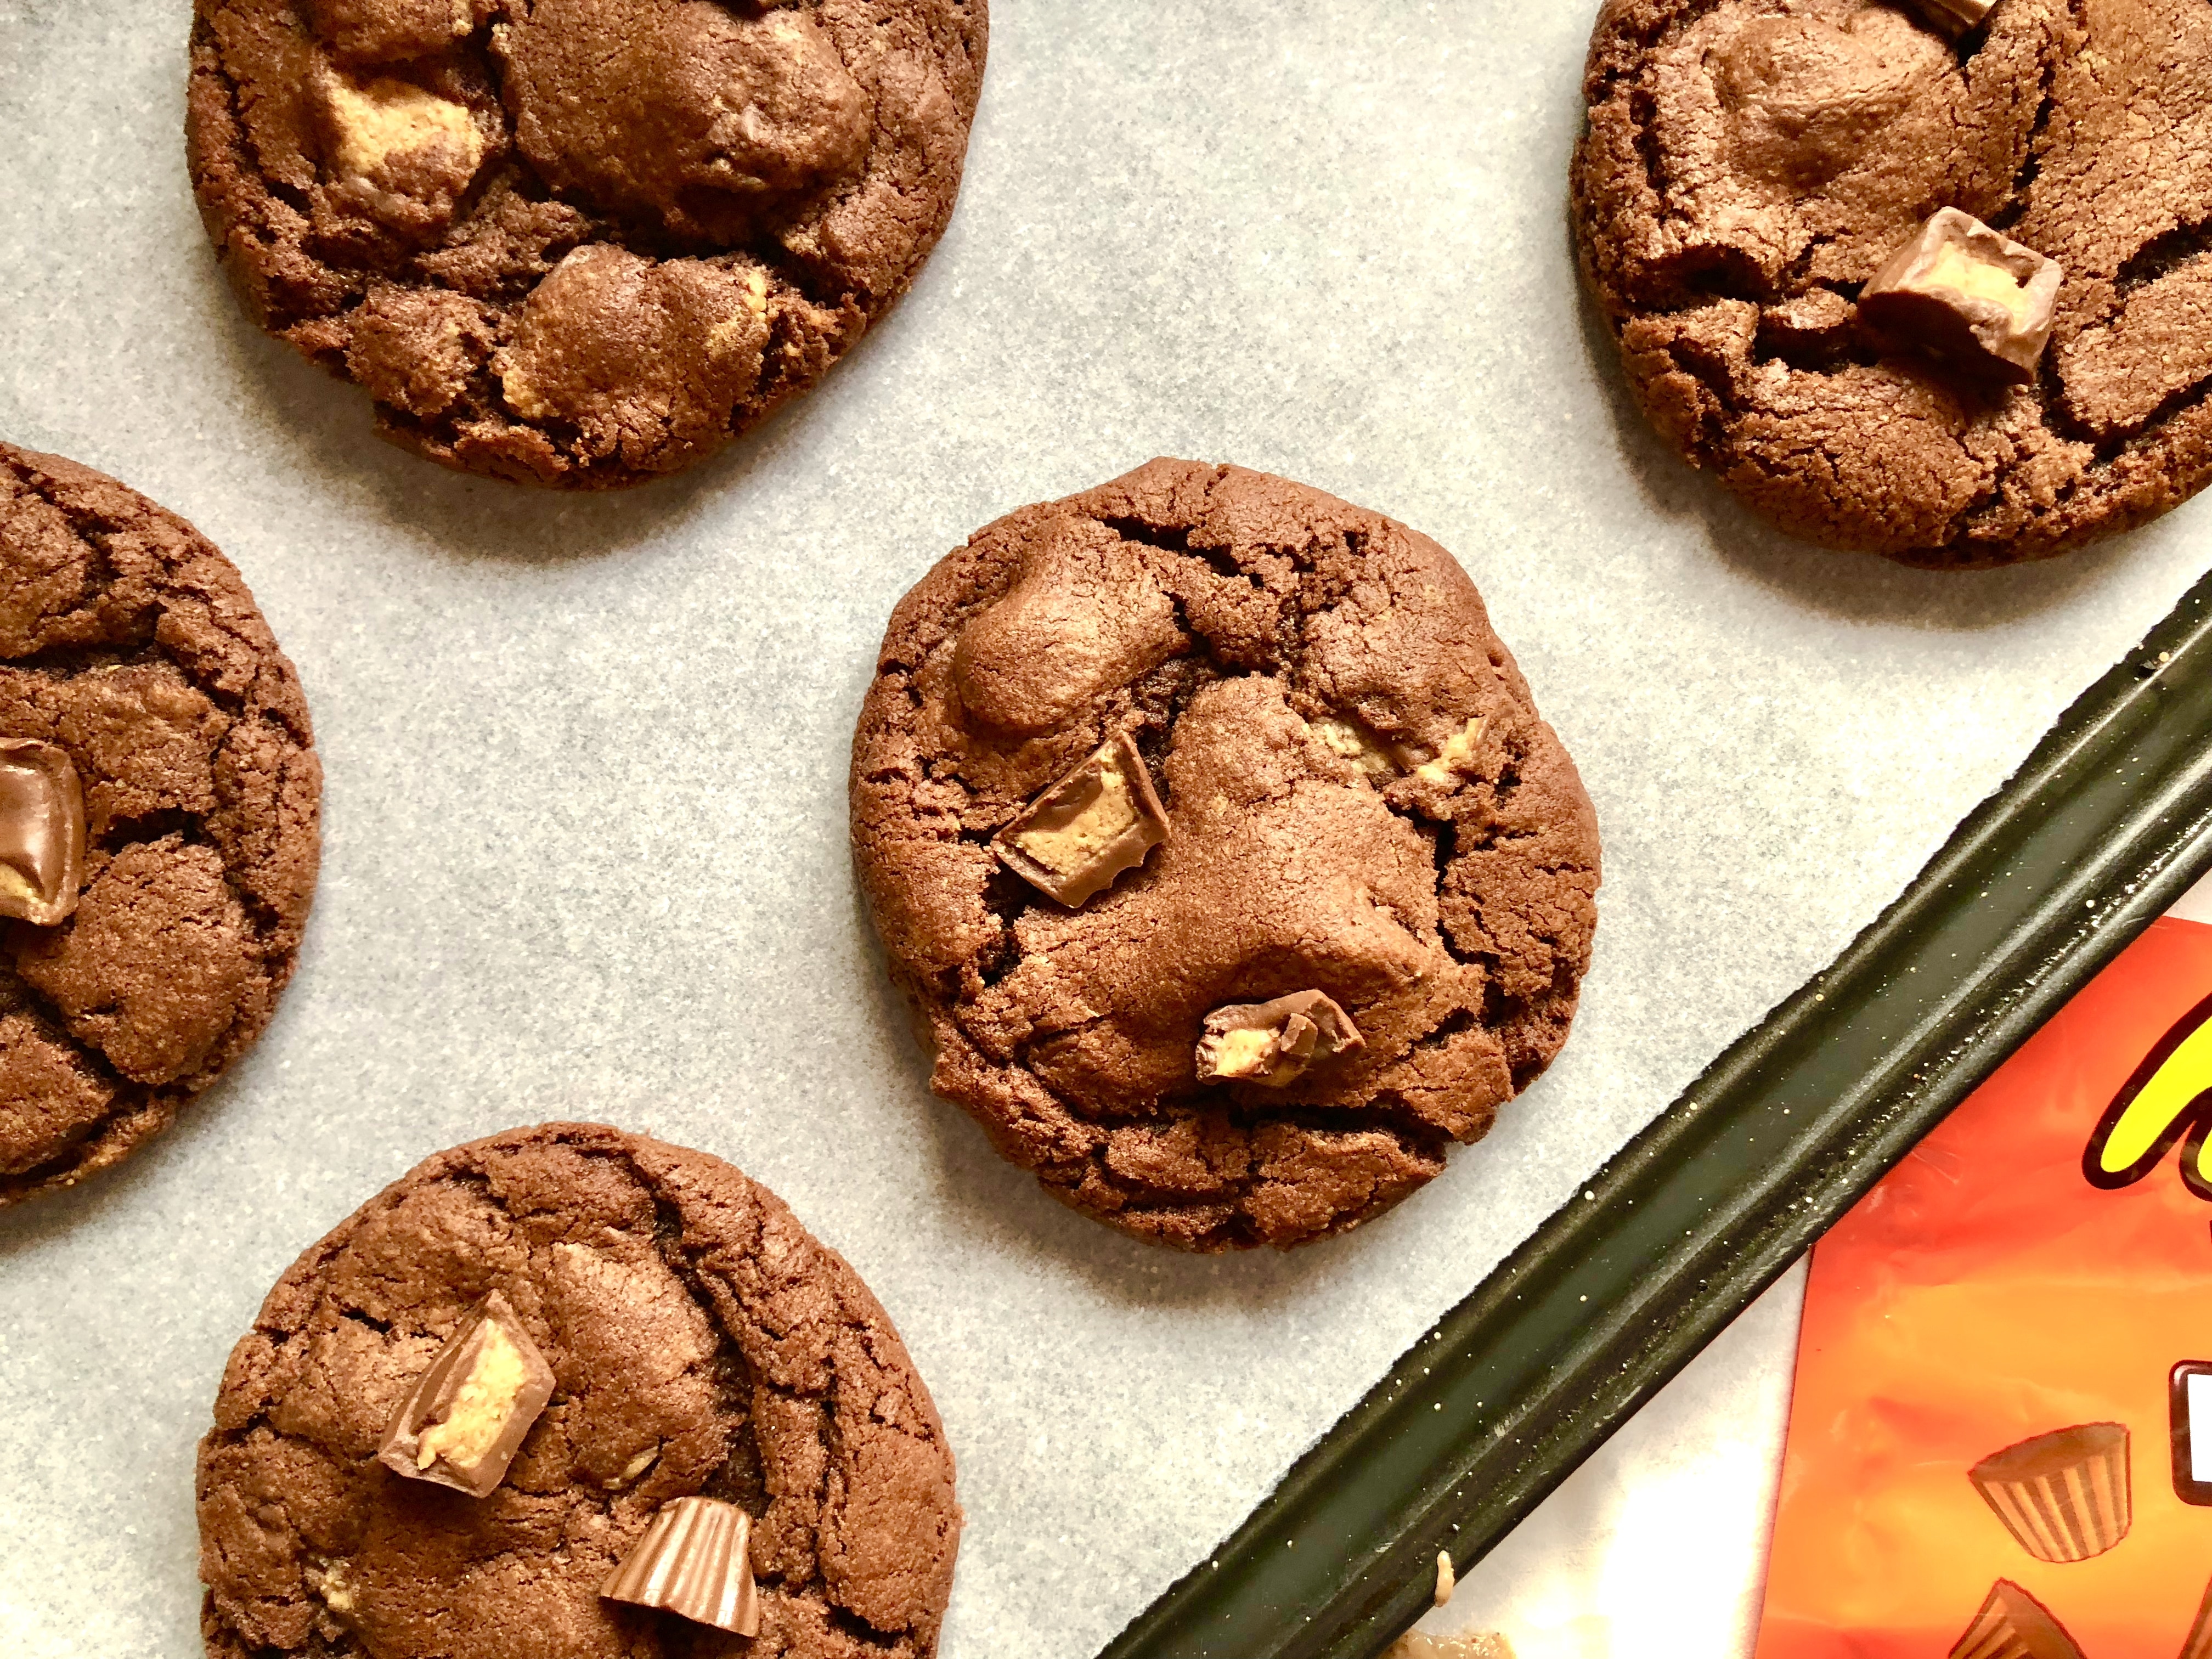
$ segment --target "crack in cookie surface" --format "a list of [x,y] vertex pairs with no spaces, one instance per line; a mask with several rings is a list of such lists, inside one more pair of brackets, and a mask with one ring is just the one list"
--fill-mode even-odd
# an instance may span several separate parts
[[[1776,525],[1821,544],[1944,568],[1988,565],[2051,556],[2170,509],[2212,477],[2212,337],[2201,324],[2212,271],[2200,228],[2212,218],[2212,9],[2201,0],[2008,0],[1955,46],[1899,6],[1860,0],[1607,0],[1594,36],[1585,88],[1589,118],[1573,163],[1575,219],[1583,270],[1616,337],[1636,398],[1664,438]],[[1925,359],[1873,349],[1852,321],[1858,289],[1931,211],[1954,205],[2060,264],[2065,274],[2042,375],[2012,389],[1981,386]]]
[[320,770],[301,687],[234,567],[188,525],[112,480],[64,460],[0,446],[0,737],[39,738],[68,752],[84,787],[88,848],[82,899],[74,915],[52,927],[0,922],[0,1204],[81,1180],[143,1145],[243,1054],[264,1029],[294,967],[319,868]]
[[[521,1650],[583,1659],[748,1654],[808,1659],[924,1658],[935,1650],[961,1524],[941,1423],[889,1319],[848,1266],[808,1236],[778,1200],[720,1161],[592,1125],[558,1124],[496,1136],[429,1159],[342,1224],[288,1272],[232,1356],[198,1464],[207,1650],[219,1659],[310,1655],[357,1659],[511,1659]],[[482,1500],[392,1474],[374,1455],[386,1418],[472,1304],[493,1289],[507,1299],[554,1370],[556,1389],[501,1486]],[[694,1495],[736,1504],[755,1518],[751,1557],[763,1595],[762,1631],[752,1642],[599,1597],[599,1586],[665,1503]]]
[[197,0],[187,123],[191,165],[204,220],[250,313],[305,355],[370,391],[383,435],[443,464],[490,476],[576,489],[625,485],[691,464],[812,385],[903,292],[943,230],[957,192],[988,35],[985,0],[814,0],[763,6],[737,0]]
[[[1000,1149],[1070,1204],[1142,1237],[1200,1250],[1298,1243],[1341,1231],[1386,1208],[1441,1170],[1447,1145],[1480,1138],[1501,1105],[1547,1066],[1565,1036],[1591,943],[1599,865],[1595,819],[1582,785],[1455,561],[1413,531],[1302,486],[1241,470],[1161,460],[1096,490],[1008,515],[940,562],[895,613],[855,737],[853,830],[861,878],[894,975],[930,1029],[935,1090],[971,1111]],[[1169,838],[1109,888],[1073,908],[1054,902],[998,864],[988,842],[1040,790],[1111,737],[1133,737],[1169,817]],[[1366,1045],[1283,1086],[1199,1084],[1194,1049],[1207,1012],[1316,989],[1351,1014]]]

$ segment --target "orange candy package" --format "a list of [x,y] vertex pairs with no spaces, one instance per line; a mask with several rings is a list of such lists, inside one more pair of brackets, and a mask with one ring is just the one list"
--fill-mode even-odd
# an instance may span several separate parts
[[1757,1659],[2212,1659],[2212,927],[2170,918],[2154,924],[1855,1207],[1814,1250]]

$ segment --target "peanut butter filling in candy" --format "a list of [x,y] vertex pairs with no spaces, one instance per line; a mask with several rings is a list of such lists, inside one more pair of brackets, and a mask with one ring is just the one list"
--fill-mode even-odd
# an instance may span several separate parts
[[1928,218],[1917,234],[1893,254],[1864,288],[1857,307],[1861,322],[1886,344],[1923,352],[1957,367],[2013,380],[2031,380],[2051,335],[2063,273],[2057,264],[1954,208],[1946,207]]
[[1363,1037],[1345,1012],[1323,993],[1310,990],[1256,1004],[1227,1006],[1207,1015],[1195,1058],[1200,1080],[1249,1082],[1269,1087],[1282,1088],[1303,1077],[1311,1066],[1364,1046]]
[[691,1621],[750,1638],[758,1633],[760,1608],[749,1557],[751,1516],[732,1504],[697,1497],[674,1499],[656,1516],[648,1530],[599,1591],[603,1597],[667,1611]]
[[65,751],[53,744],[30,739],[0,739],[0,915],[44,926],[60,923],[77,908],[86,851],[86,823],[82,787],[76,767]]
[[503,1297],[495,1291],[488,1295],[438,1356],[396,1412],[378,1451],[379,1461],[402,1475],[439,1484],[481,1499],[499,1486],[524,1439],[555,1391],[554,1374]]
[[1062,904],[1079,908],[1128,870],[1140,866],[1152,849],[1169,838],[1170,827],[1140,754],[1125,732],[1109,740],[1042,793],[994,839],[993,848],[1007,867]]
[[1479,715],[1466,721],[1461,730],[1447,738],[1433,758],[1413,768],[1413,776],[1431,783],[1449,784],[1456,773],[1467,769],[1477,753],[1488,722]]

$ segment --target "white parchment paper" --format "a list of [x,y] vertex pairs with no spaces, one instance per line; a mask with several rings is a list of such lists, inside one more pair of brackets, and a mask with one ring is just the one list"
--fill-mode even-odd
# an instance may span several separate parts
[[[306,679],[328,769],[325,878],[300,975],[260,1048],[161,1143],[89,1188],[0,1217],[0,1647],[25,1656],[198,1652],[191,1460],[229,1346],[293,1255],[421,1156],[471,1135],[557,1115],[605,1119],[725,1155],[775,1188],[863,1273],[899,1322],[949,1423],[969,1518],[945,1655],[1088,1655],[1216,1540],[1399,1352],[1736,1034],[1868,921],[2064,707],[2212,562],[2212,520],[2195,508],[2095,553],[2013,573],[1942,579],[1782,543],[1665,453],[1626,409],[1576,290],[1563,203],[1590,6],[1481,0],[1001,0],[960,213],[909,300],[817,392],[734,453],[675,481],[617,498],[561,498],[447,475],[374,441],[364,400],[258,334],[224,290],[191,205],[179,141],[188,15],[184,0],[0,0],[0,434],[106,469],[190,517],[238,562]],[[1054,1206],[927,1091],[860,916],[843,836],[848,732],[890,605],[939,554],[1011,507],[1082,488],[1164,452],[1293,475],[1406,520],[1453,549],[1474,577],[1597,799],[1607,860],[1597,963],[1566,1054],[1490,1139],[1397,1212],[1348,1239],[1292,1255],[1190,1261],[1127,1242]]]

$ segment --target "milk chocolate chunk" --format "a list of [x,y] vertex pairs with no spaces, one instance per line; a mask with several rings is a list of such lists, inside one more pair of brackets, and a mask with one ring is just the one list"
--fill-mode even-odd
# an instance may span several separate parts
[[502,1295],[489,1293],[436,1358],[393,1416],[379,1449],[379,1460],[398,1474],[483,1498],[499,1486],[527,1432],[555,1391],[554,1374]]
[[1995,9],[1999,0],[1912,0],[1913,8],[1925,21],[1953,40],[1979,26]]
[[1197,1070],[1201,1081],[1249,1081],[1268,1087],[1286,1087],[1316,1064],[1364,1045],[1363,1037],[1345,1012],[1324,994],[1310,989],[1259,1004],[1226,1006],[1206,1016],[1204,1035],[1197,1046]]
[[1124,732],[1112,738],[1037,797],[994,838],[993,849],[1008,868],[1062,904],[1078,908],[1125,872],[1141,865],[1152,848],[1168,839],[1169,824],[1134,742]]
[[1892,348],[1917,350],[1959,368],[2002,379],[2024,380],[2032,377],[2051,333],[2063,273],[2058,264],[1956,209],[1946,207],[1929,217],[1915,237],[1894,253],[1863,289],[1858,305],[1859,319],[1882,343]]
[[82,788],[76,769],[66,752],[53,744],[30,739],[0,740],[0,915],[48,927],[59,922],[76,910],[82,882],[87,831]]
[[668,1611],[691,1621],[749,1638],[758,1633],[759,1602],[749,1559],[750,1515],[732,1504],[697,1497],[674,1499],[658,1513],[647,1532],[600,1589],[602,1597]]

